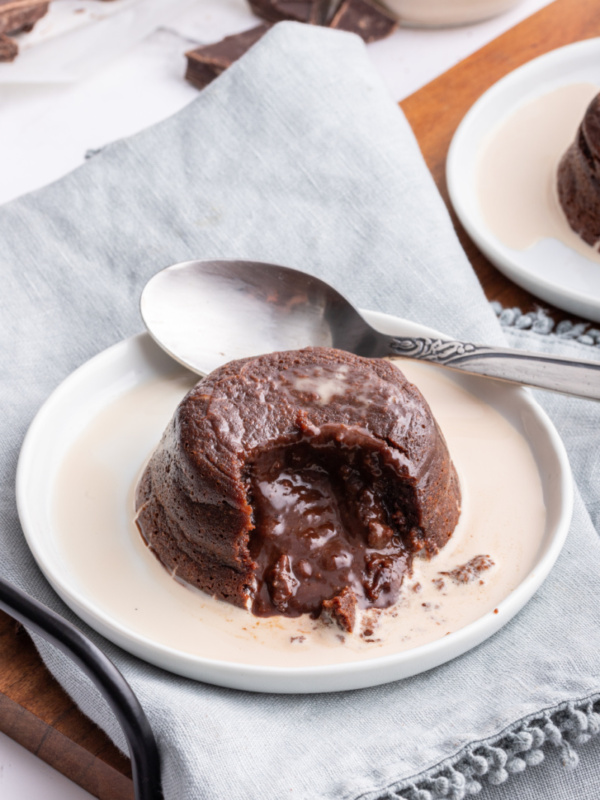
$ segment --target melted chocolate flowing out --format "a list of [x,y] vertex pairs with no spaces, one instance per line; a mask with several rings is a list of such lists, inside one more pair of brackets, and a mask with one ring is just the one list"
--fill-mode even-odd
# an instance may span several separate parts
[[286,447],[276,447],[260,453],[252,465],[250,480],[256,526],[250,537],[250,555],[258,563],[257,576],[258,586],[251,609],[258,615],[284,614],[293,617],[307,612],[318,617],[325,602],[338,596],[347,588],[351,590],[359,607],[386,607],[395,602],[409,564],[410,539],[418,540],[422,532],[417,527],[414,492],[409,483],[399,487],[397,473],[386,464],[386,445],[342,428]]
[[146,542],[172,575],[230,603],[250,608],[256,615],[327,615],[347,631],[352,631],[357,608],[384,608],[394,603],[416,552],[434,555],[452,534],[460,513],[460,490],[444,439],[423,396],[392,364],[327,348],[309,348],[231,362],[204,379],[183,399],[145,471],[137,491],[137,523]]

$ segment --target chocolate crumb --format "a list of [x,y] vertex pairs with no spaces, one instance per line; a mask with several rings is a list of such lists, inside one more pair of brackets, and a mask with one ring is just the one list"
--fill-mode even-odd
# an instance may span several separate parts
[[345,587],[342,591],[331,599],[323,602],[321,616],[325,621],[329,620],[337,624],[341,628],[349,634],[353,631],[356,620],[356,611],[357,599],[355,594],[349,587]]
[[464,564],[459,566],[452,570],[440,572],[439,574],[447,576],[457,583],[468,583],[479,577],[480,573],[491,568],[495,563],[489,555],[478,555],[473,558]]
[[306,638],[303,634],[298,636],[294,636],[290,637],[290,641],[292,642],[296,642],[300,643],[305,642]]

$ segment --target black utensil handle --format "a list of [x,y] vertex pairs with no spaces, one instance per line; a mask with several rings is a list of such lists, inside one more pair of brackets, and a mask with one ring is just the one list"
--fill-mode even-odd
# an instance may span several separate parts
[[163,800],[158,749],[150,724],[135,694],[123,676],[106,655],[76,627],[36,600],[0,578],[0,609],[54,645],[67,655],[79,666],[98,688],[119,721],[127,741],[131,761],[135,796],[136,800]]

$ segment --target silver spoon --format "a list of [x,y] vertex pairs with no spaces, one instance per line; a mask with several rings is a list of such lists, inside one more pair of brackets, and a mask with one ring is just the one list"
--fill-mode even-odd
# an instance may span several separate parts
[[193,371],[203,375],[231,360],[279,350],[297,349],[308,346],[329,346],[370,357],[402,356],[414,358],[458,370],[524,385],[600,400],[600,363],[549,356],[530,352],[441,339],[390,336],[373,329],[345,298],[325,282],[300,271],[275,265],[249,261],[190,261],[171,266],[154,275],[144,288],[141,299],[141,313],[147,329],[158,344],[175,359]]

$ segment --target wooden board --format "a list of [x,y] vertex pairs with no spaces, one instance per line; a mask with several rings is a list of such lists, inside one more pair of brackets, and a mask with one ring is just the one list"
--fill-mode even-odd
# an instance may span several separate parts
[[6,615],[0,612],[0,730],[55,768],[96,797],[106,800],[133,800],[133,787],[129,762],[114,746],[104,732],[83,715],[44,666],[31,640],[25,631]]
[[[129,763],[96,726],[83,716],[44,667],[27,635],[6,616],[0,613],[0,729],[101,800],[132,800],[133,792]],[[417,136],[426,160],[444,199],[448,203],[444,174],[445,157],[454,131],[469,107],[489,86],[514,68],[547,51],[575,41],[600,35],[600,6],[597,0],[558,0],[494,41],[407,99],[401,104]],[[459,236],[489,298],[499,300],[506,306],[518,305],[526,312],[540,303],[531,295],[515,286],[492,266],[473,245],[453,215]],[[561,311],[550,309],[557,321],[565,316]]]

